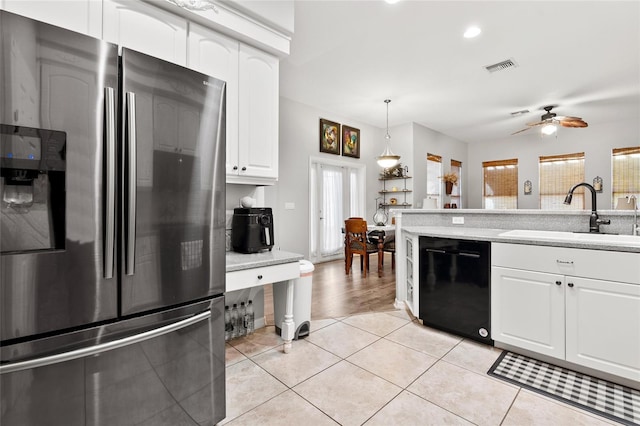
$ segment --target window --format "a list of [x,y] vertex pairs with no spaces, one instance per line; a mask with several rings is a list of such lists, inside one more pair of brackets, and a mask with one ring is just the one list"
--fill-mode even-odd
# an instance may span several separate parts
[[462,182],[462,162],[452,159],[451,161],[450,172],[455,174],[458,176],[458,180],[457,184],[453,186],[452,192],[450,196],[451,200],[451,206],[455,205],[459,208],[462,208],[462,200],[461,198],[462,190],[461,186]]
[[562,209],[577,210],[581,210],[585,208],[585,199],[583,187],[578,188],[574,193],[572,202],[569,206],[564,204],[564,200],[568,192],[572,186],[578,183],[584,182],[584,153],[578,153],[539,157],[539,177],[540,199],[540,208],[544,210],[557,210]]
[[518,159],[515,159],[483,162],[484,187],[483,192],[483,207],[486,209],[517,209],[518,179]]
[[613,163],[612,168],[612,207],[617,208],[618,201],[626,202],[626,200],[620,200],[632,195],[640,196],[640,146],[635,147],[613,149],[612,154],[612,159]]
[[442,187],[440,178],[442,175],[442,158],[438,155],[427,153],[427,189],[426,194],[428,198],[436,199],[438,208],[442,207],[441,196],[441,187]]

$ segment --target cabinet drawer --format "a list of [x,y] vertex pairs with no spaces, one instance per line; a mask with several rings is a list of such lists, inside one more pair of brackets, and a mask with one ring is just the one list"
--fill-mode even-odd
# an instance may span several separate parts
[[254,268],[231,272],[226,273],[226,290],[227,292],[288,280],[300,277],[300,267],[298,261],[278,265]]
[[491,253],[492,265],[513,268],[599,279],[636,284],[640,284],[640,253],[619,252],[609,251],[543,246],[501,243],[492,243]]

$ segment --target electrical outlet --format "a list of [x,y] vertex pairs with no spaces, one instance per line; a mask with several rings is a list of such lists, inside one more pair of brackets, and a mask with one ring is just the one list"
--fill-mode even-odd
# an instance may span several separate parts
[[295,208],[295,203],[293,202],[285,202],[284,209],[287,210],[294,210]]
[[455,224],[464,224],[464,217],[452,217],[452,223]]

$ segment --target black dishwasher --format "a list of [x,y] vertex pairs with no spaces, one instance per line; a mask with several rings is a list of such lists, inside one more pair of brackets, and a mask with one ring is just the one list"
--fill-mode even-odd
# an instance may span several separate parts
[[490,335],[490,242],[481,241],[432,237],[419,237],[419,317],[425,325],[488,344],[493,345]]

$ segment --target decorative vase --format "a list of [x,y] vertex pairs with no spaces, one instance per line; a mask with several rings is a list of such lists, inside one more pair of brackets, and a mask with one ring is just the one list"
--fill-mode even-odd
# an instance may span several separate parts
[[451,195],[453,188],[453,183],[451,182],[445,182],[445,189],[446,195]]

